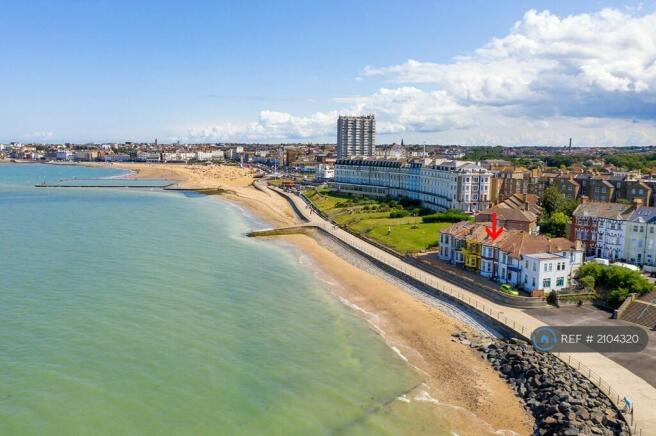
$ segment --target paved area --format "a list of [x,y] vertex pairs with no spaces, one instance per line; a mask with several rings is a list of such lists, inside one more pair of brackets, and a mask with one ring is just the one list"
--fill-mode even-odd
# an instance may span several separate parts
[[[529,336],[532,331],[540,327],[548,324],[532,315],[532,311],[526,311],[497,304],[463,288],[453,285],[407,263],[387,252],[361,239],[356,237],[325,220],[312,211],[302,198],[295,195],[288,194],[281,190],[272,188],[289,199],[296,205],[296,209],[308,220],[308,225],[319,227],[336,238],[371,257],[421,282],[456,298],[468,305],[486,313],[519,332]],[[615,396],[631,398],[634,404],[634,414],[635,422],[641,429],[643,435],[656,435],[656,388],[617,362],[599,353],[579,353],[575,355],[562,353],[558,356],[566,362],[573,358],[591,370],[590,380],[597,384],[597,380],[602,380],[616,392]],[[601,383],[602,391],[605,384]]]
[[602,353],[607,357],[625,367],[651,384],[656,388],[656,332],[629,322],[611,319],[611,313],[598,308],[592,305],[584,305],[580,307],[573,305],[559,308],[531,309],[527,312],[532,316],[548,324],[556,326],[614,326],[621,325],[642,327],[649,335],[649,342],[647,348],[639,353]]

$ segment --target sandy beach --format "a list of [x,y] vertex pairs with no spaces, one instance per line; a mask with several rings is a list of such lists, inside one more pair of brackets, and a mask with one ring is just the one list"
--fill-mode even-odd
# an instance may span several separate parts
[[[467,325],[450,317],[375,274],[356,267],[331,251],[329,246],[307,235],[289,235],[282,237],[309,257],[313,268],[317,268],[336,285],[331,287],[334,293],[366,312],[375,314],[375,327],[384,333],[386,341],[400,352],[416,370],[424,375],[428,391],[439,403],[462,408],[489,424],[489,431],[508,430],[521,434],[532,434],[533,420],[509,387],[484,359],[469,348],[451,340],[451,332],[471,329]],[[273,226],[291,225],[298,221],[286,200],[272,192],[263,192],[251,186],[254,171],[233,166],[193,166],[170,164],[114,164],[111,166],[135,171],[134,178],[164,178],[177,181],[179,186],[198,189],[219,188],[228,192],[221,196],[245,205],[260,218]],[[477,419],[467,413],[462,413],[460,419]]]

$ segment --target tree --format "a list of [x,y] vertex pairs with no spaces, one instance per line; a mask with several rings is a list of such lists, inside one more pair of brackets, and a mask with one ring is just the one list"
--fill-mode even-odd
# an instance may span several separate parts
[[556,186],[551,186],[545,190],[542,199],[542,206],[545,214],[550,216],[554,212],[558,210],[559,206],[562,202],[564,196]]
[[542,233],[550,235],[552,237],[564,237],[566,234],[566,226],[569,221],[569,217],[565,213],[560,211],[555,211],[552,215],[543,217],[543,218],[540,222],[540,228]]
[[595,280],[593,276],[585,276],[580,279],[580,284],[583,289],[589,290],[593,291],[594,289],[595,284]]
[[561,212],[570,217],[578,205],[575,200],[566,198],[557,186],[551,186],[546,189],[542,198],[542,205],[545,214],[550,216],[555,212]]
[[639,271],[635,271],[619,266],[612,265],[606,266],[590,262],[580,267],[577,273],[577,276],[582,284],[586,281],[594,280],[599,294],[603,298],[612,306],[617,306],[622,303],[629,293],[645,294],[653,290],[653,286]]

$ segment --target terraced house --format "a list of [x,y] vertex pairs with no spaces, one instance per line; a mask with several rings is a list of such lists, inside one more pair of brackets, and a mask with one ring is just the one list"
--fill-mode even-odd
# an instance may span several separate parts
[[477,272],[482,276],[501,283],[507,283],[524,289],[529,292],[540,291],[547,293],[568,287],[572,275],[582,263],[583,253],[576,243],[564,238],[548,238],[542,235],[533,235],[524,231],[514,230],[507,230],[495,240],[490,239],[485,231],[485,223],[459,222],[441,232],[438,257],[443,260]]
[[588,201],[587,197],[583,197],[581,203],[573,213],[569,239],[581,242],[586,256],[591,257],[601,257],[613,260],[619,260],[624,258],[624,243],[625,223],[637,205],[630,205],[618,203]]
[[471,162],[448,160],[444,159],[411,161],[369,160],[341,159],[335,163],[335,181],[330,185],[335,191],[358,195],[406,197],[420,201],[424,207],[439,211],[455,208],[470,213],[474,213],[485,209],[495,202],[497,196],[491,188],[493,184],[493,176],[490,171]]

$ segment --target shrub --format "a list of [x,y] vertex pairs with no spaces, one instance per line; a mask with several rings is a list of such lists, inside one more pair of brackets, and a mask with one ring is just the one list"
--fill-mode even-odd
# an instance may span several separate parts
[[628,297],[629,291],[624,288],[617,288],[609,293],[607,300],[608,304],[614,307],[620,306],[624,300]]
[[390,213],[389,216],[391,218],[401,218],[406,217],[410,215],[410,212],[405,210],[398,210]]
[[558,295],[556,291],[553,291],[548,294],[546,299],[547,303],[552,305],[556,307],[560,307],[559,302]]
[[420,207],[421,202],[417,200],[410,199],[405,197],[401,197],[398,201],[403,207],[410,208],[415,208]]
[[582,285],[587,287],[586,283],[595,286],[604,300],[611,306],[617,306],[626,298],[629,293],[645,294],[653,290],[653,286],[639,271],[635,271],[619,266],[605,266],[591,262],[584,265],[579,268],[577,275]]
[[582,289],[589,289],[593,290],[595,285],[595,280],[593,276],[591,275],[587,275],[589,276],[585,276],[580,279],[580,284]]
[[455,209],[449,209],[448,211],[424,216],[422,218],[422,223],[454,222],[467,221],[472,220],[472,217],[459,210]]

